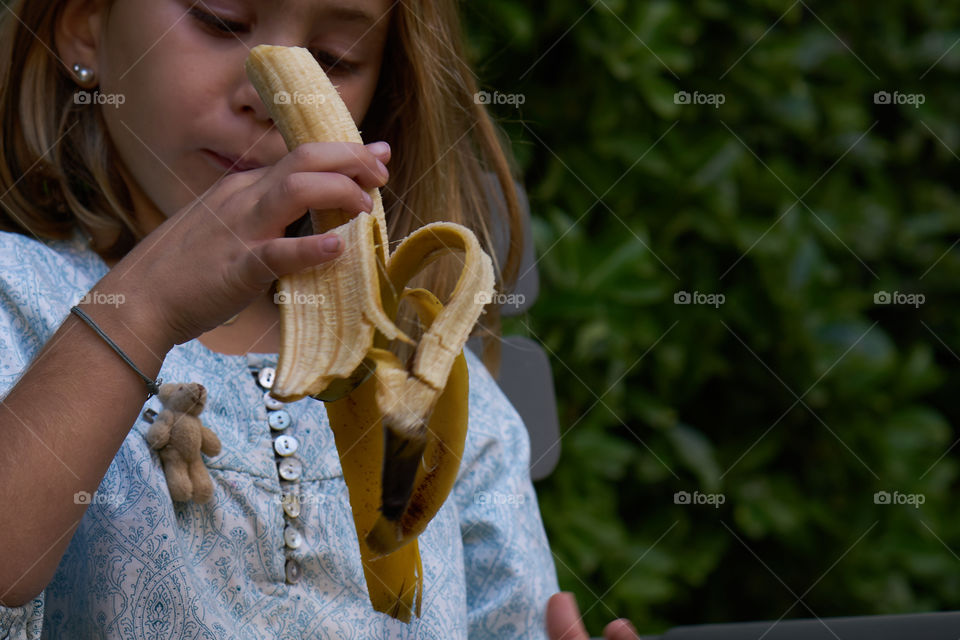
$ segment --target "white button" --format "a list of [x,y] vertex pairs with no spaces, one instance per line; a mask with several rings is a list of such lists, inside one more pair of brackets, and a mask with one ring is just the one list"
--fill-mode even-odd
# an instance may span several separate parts
[[266,389],[270,389],[271,388],[275,378],[275,369],[272,367],[264,367],[259,371],[258,378],[258,382],[260,386]]
[[285,410],[281,409],[276,411],[272,411],[268,413],[268,423],[271,429],[279,431],[283,430],[289,427],[293,422],[292,416]]
[[287,547],[295,550],[301,546],[303,539],[299,531],[289,525],[285,527],[283,534],[284,540]]
[[285,403],[279,400],[272,397],[269,391],[264,391],[264,404],[268,410],[275,410],[282,409]]
[[278,472],[282,479],[289,481],[298,481],[302,473],[302,464],[297,458],[285,458],[278,463]]
[[274,441],[274,448],[277,454],[284,457],[292,455],[298,449],[298,441],[291,435],[284,434],[276,437]]
[[295,493],[288,493],[283,495],[282,503],[283,509],[287,516],[291,518],[295,518],[299,517],[301,511],[301,507],[299,495]]
[[287,559],[285,566],[285,577],[288,584],[295,584],[301,579],[301,569],[299,563],[292,559]]

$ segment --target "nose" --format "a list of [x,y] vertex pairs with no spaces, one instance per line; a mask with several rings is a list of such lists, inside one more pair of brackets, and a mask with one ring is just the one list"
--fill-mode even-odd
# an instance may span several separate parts
[[[263,26],[257,32],[250,46],[251,49],[260,44],[291,47],[296,46],[303,46],[307,34],[300,32],[301,27],[279,22]],[[241,108],[244,113],[252,112],[255,118],[269,126],[273,124],[269,114],[252,83],[246,75],[245,65],[241,65],[241,86],[238,97]],[[267,100],[272,100],[273,96],[268,96]]]
[[269,125],[272,122],[270,116],[262,100],[251,82],[244,73],[242,84],[240,89],[238,99],[241,110],[246,113],[251,113],[257,120]]

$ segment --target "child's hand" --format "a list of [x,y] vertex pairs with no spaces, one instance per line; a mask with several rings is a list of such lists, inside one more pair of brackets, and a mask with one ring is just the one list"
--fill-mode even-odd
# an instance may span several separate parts
[[[546,615],[546,624],[550,640],[591,640],[584,626],[573,594],[566,592],[560,592],[551,596],[548,601]],[[603,640],[637,640],[639,636],[628,619],[621,618],[608,623],[603,632]]]
[[387,175],[382,163],[389,160],[388,145],[337,143],[305,143],[281,158],[275,165],[225,176],[198,198],[165,221],[138,244],[114,269],[124,280],[131,277],[148,292],[170,338],[178,345],[217,327],[265,293],[276,278],[334,259],[344,247],[328,248],[324,240],[337,237],[330,233],[299,238],[283,238],[286,227],[310,210],[340,209],[352,215],[372,209],[372,202],[365,190],[386,184]]

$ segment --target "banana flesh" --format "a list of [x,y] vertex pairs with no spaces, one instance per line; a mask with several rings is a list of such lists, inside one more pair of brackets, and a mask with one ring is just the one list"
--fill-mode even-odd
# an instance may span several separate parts
[[[462,457],[467,428],[469,380],[462,348],[494,290],[493,264],[469,228],[443,221],[425,225],[403,240],[391,255],[379,190],[372,188],[373,212],[352,217],[337,211],[310,212],[316,234],[333,229],[344,238],[345,251],[335,260],[280,279],[281,311],[281,350],[271,395],[287,402],[309,395],[324,400],[348,489],[370,601],[375,609],[407,622],[421,611],[423,572],[417,539],[442,506],[453,487]],[[252,49],[245,68],[291,151],[304,142],[331,141],[362,142],[353,120],[332,84],[306,48],[261,45]],[[407,289],[407,283],[434,260],[451,252],[461,256],[463,266],[454,290],[445,304],[427,289]],[[424,330],[416,342],[395,326],[395,319],[402,303],[412,304]],[[395,340],[415,347],[407,364],[384,346]]]
[[[343,211],[310,211],[315,234],[335,231],[344,241],[344,250],[335,260],[278,279],[277,291],[281,313],[281,347],[272,393],[281,401],[290,402],[325,391],[335,379],[349,378],[362,363],[376,329],[390,340],[398,338],[407,343],[412,342],[383,311],[379,294],[381,274],[388,256],[387,228],[379,189],[368,191],[374,203],[372,213],[351,218]],[[304,48],[261,45],[251,50],[246,63],[247,73],[291,151],[305,142],[362,142],[349,111],[312,55]]]

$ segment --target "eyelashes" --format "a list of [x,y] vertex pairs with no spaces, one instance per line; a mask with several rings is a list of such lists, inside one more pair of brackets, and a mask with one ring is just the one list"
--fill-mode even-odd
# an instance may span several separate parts
[[246,29],[244,24],[223,19],[218,16],[202,11],[194,7],[187,12],[202,24],[224,34],[229,34],[241,32]]
[[353,73],[356,69],[355,65],[346,62],[338,56],[328,52],[312,48],[308,49],[320,63],[326,65],[330,70],[337,71],[344,73]]
[[[200,23],[205,28],[221,37],[246,32],[247,25],[235,21],[227,20],[193,7],[188,10],[188,14]],[[315,59],[325,67],[325,71],[339,72],[345,74],[356,72],[356,65],[345,61],[335,54],[314,48],[309,52],[314,55]]]

